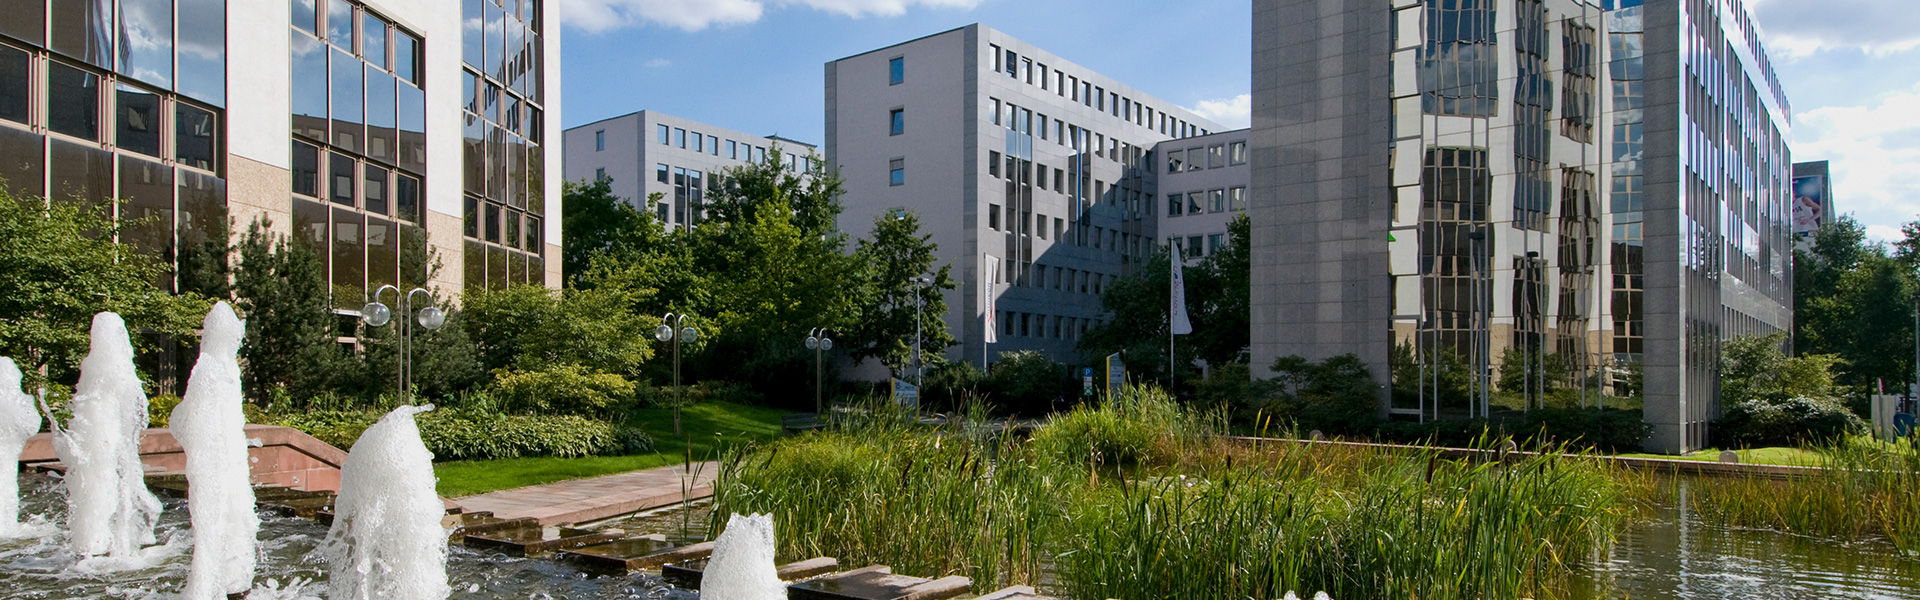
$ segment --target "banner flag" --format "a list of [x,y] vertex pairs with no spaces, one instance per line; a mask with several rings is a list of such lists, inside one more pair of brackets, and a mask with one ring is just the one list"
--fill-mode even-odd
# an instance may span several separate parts
[[1182,269],[1183,261],[1179,245],[1175,244],[1171,246],[1171,299],[1170,320],[1172,335],[1180,335],[1191,334],[1193,330],[1189,319],[1184,296],[1184,285]]
[[984,283],[983,287],[985,298],[984,302],[985,344],[997,343],[997,324],[995,300],[995,285],[998,273],[998,260],[994,257],[983,253],[982,272]]

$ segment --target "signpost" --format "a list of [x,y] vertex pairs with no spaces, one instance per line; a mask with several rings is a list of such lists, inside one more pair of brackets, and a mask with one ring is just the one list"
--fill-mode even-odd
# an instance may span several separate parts
[[1094,378],[1093,367],[1083,368],[1083,397],[1092,397],[1094,394]]
[[901,408],[918,410],[918,393],[917,386],[894,377],[892,381],[892,400]]
[[1107,380],[1107,394],[1111,396],[1119,393],[1125,384],[1125,372],[1120,353],[1113,353],[1106,358]]

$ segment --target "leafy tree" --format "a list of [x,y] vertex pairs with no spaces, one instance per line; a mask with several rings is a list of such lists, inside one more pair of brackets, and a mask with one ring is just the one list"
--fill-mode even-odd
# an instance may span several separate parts
[[[53,381],[70,382],[76,380],[78,365],[89,349],[90,322],[96,313],[110,311],[121,315],[131,331],[145,331],[191,340],[209,306],[206,298],[194,294],[170,295],[154,284],[169,273],[169,266],[116,240],[140,222],[112,220],[109,206],[60,201],[50,202],[38,197],[17,198],[0,184],[0,355],[14,357],[28,373],[30,386],[38,387],[41,368]],[[132,340],[140,350],[151,350],[156,342],[151,336],[135,335]]]
[[[413,333],[412,368],[412,383],[414,394],[420,398],[443,400],[474,389],[486,382],[487,375],[480,362],[476,345],[467,334],[465,310],[448,311],[444,325],[436,331],[415,326]],[[394,391],[397,381],[398,328],[390,324],[386,326],[363,328],[359,361],[360,380],[356,382],[360,396],[371,398]]]
[[1536,398],[1567,387],[1572,370],[1565,357],[1559,354],[1528,350],[1518,346],[1508,346],[1502,354],[1501,369],[1497,383],[1499,391],[1515,394],[1529,394]]
[[555,365],[574,365],[628,377],[638,374],[640,365],[652,355],[651,343],[654,321],[630,310],[631,302],[624,290],[608,287],[558,292],[539,286],[514,286],[498,291],[472,290],[464,298],[463,307],[465,332],[476,344],[480,366],[489,371],[507,368],[536,372]]
[[1242,352],[1250,347],[1250,219],[1243,213],[1234,217],[1228,228],[1228,243],[1216,249],[1187,275],[1189,311],[1195,331],[1187,339],[1193,346],[1198,357],[1214,366],[1245,361]]
[[648,228],[649,217],[611,192],[611,180],[603,178],[592,182],[563,182],[562,220],[563,238],[562,261],[563,275],[569,285],[577,285],[591,267],[594,257],[602,254],[622,252],[649,245],[649,234],[658,234],[658,227]]
[[1411,341],[1394,345],[1392,352],[1392,392],[1399,404],[1419,405],[1423,392],[1429,400],[1435,396],[1434,386],[1438,386],[1438,396],[1441,406],[1466,407],[1471,400],[1474,372],[1457,351],[1449,347],[1440,348],[1424,367],[1415,358],[1414,346]]
[[991,365],[987,380],[992,403],[1001,410],[1013,414],[1029,416],[1045,415],[1055,407],[1055,402],[1077,399],[1080,392],[1078,383],[1061,363],[1053,361],[1040,352],[1029,350],[1001,352],[997,361]]
[[[946,348],[956,343],[943,318],[948,311],[943,292],[958,288],[950,276],[951,264],[935,266],[938,246],[931,241],[931,234],[920,234],[917,214],[903,209],[896,209],[876,218],[870,238],[858,241],[855,257],[866,267],[865,299],[871,306],[845,335],[849,355],[855,359],[877,358],[898,373],[911,366],[912,348],[918,318],[923,359],[940,356]],[[923,286],[913,280],[923,277],[931,281]],[[923,303],[916,311],[915,294]]]
[[1378,385],[1364,362],[1353,354],[1332,357],[1317,363],[1298,356],[1279,357],[1271,367],[1276,376],[1260,385],[1264,396],[1263,409],[1284,419],[1291,419],[1301,428],[1319,429],[1331,433],[1358,433],[1371,430],[1379,421]]
[[1839,356],[1838,381],[1854,390],[1854,395],[1863,395],[1881,382],[1897,386],[1913,379],[1914,292],[1920,289],[1915,274],[1920,246],[1920,223],[1910,223],[1903,229],[1909,237],[1897,243],[1891,255],[1885,245],[1867,241],[1864,228],[1851,217],[1844,215],[1821,228],[1810,251],[1795,250],[1794,292],[1795,312],[1794,349],[1800,353],[1831,354]]
[[335,389],[347,367],[347,358],[338,347],[328,285],[320,257],[305,243],[292,242],[267,230],[269,223],[263,219],[252,224],[238,247],[240,259],[233,278],[236,306],[248,323],[241,353],[243,379],[246,391],[258,401],[281,394],[301,404]]
[[[1250,344],[1250,279],[1249,220],[1242,214],[1229,223],[1229,242],[1193,266],[1184,268],[1187,306],[1194,332],[1177,340],[1175,349],[1180,381],[1197,382],[1199,373],[1193,362],[1198,358],[1214,365],[1245,361],[1242,353]],[[1103,325],[1089,331],[1079,344],[1082,351],[1093,357],[1123,351],[1130,373],[1165,382],[1167,378],[1167,344],[1171,290],[1170,249],[1161,245],[1139,270],[1113,281],[1101,294],[1102,307],[1113,316]]]
[[1721,350],[1720,375],[1723,401],[1728,404],[1754,399],[1779,400],[1796,397],[1831,398],[1835,396],[1835,382],[1831,369],[1840,362],[1837,356],[1824,354],[1803,354],[1789,358],[1782,350],[1786,337],[1782,332],[1763,336],[1744,336],[1723,342]]

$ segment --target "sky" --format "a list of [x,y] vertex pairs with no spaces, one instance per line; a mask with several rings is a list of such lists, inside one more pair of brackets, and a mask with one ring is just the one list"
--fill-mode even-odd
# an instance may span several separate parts
[[[825,62],[979,22],[1230,127],[1246,127],[1250,108],[1251,0],[549,0],[557,3],[563,22],[563,126],[569,127],[641,110],[653,110],[737,130],[819,143],[823,140]],[[1791,148],[1794,161],[1831,160],[1835,208],[1858,219],[1876,240],[1898,240],[1902,223],[1920,220],[1920,3],[1913,0],[1747,0],[1791,104]]]

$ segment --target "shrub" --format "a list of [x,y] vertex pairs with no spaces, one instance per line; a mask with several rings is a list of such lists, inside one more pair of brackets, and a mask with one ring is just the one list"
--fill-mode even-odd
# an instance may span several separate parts
[[350,450],[353,443],[368,428],[377,422],[382,413],[370,410],[313,410],[282,415],[272,420],[274,424],[295,428],[342,450]]
[[1838,400],[1830,397],[1794,397],[1781,400],[1758,398],[1732,403],[1715,428],[1721,446],[1736,447],[1792,446],[1828,443],[1846,435],[1865,432],[1866,424]]
[[148,402],[148,411],[149,427],[160,428],[169,427],[170,415],[174,408],[182,401],[181,397],[171,394],[161,394],[150,398]]
[[979,368],[967,361],[939,362],[927,371],[921,393],[922,406],[938,410],[959,410],[982,391],[987,378]]
[[604,421],[569,415],[508,415],[459,411],[436,411],[423,414],[419,421],[423,441],[437,460],[466,460],[514,458],[526,456],[552,456],[565,458],[617,454],[626,450],[630,436],[624,437],[616,426]]
[[1642,411],[1606,408],[1598,409],[1568,408],[1542,408],[1527,412],[1524,430],[1515,432],[1518,437],[1540,444],[1564,444],[1613,452],[1632,451],[1638,449],[1651,428],[1645,423]]
[[653,450],[654,442],[650,436],[641,427],[623,426],[616,429],[617,442],[625,455],[631,455],[647,453]]
[[611,415],[627,408],[635,397],[635,384],[619,375],[570,364],[557,364],[538,371],[501,370],[497,372],[492,397],[504,411],[524,414]]
[[1166,464],[1178,459],[1182,445],[1201,431],[1197,419],[1184,410],[1170,395],[1160,389],[1129,386],[1120,394],[1097,406],[1081,405],[1066,413],[1053,416],[1046,425],[1034,433],[1032,441],[1037,451],[1061,464],[1117,466],[1139,464]]
[[1356,355],[1348,354],[1327,359],[1317,364],[1297,356],[1282,357],[1271,367],[1277,376],[1261,385],[1255,393],[1255,407],[1283,419],[1290,420],[1303,429],[1315,429],[1330,433],[1357,433],[1371,431],[1379,422],[1379,387],[1364,363]]

